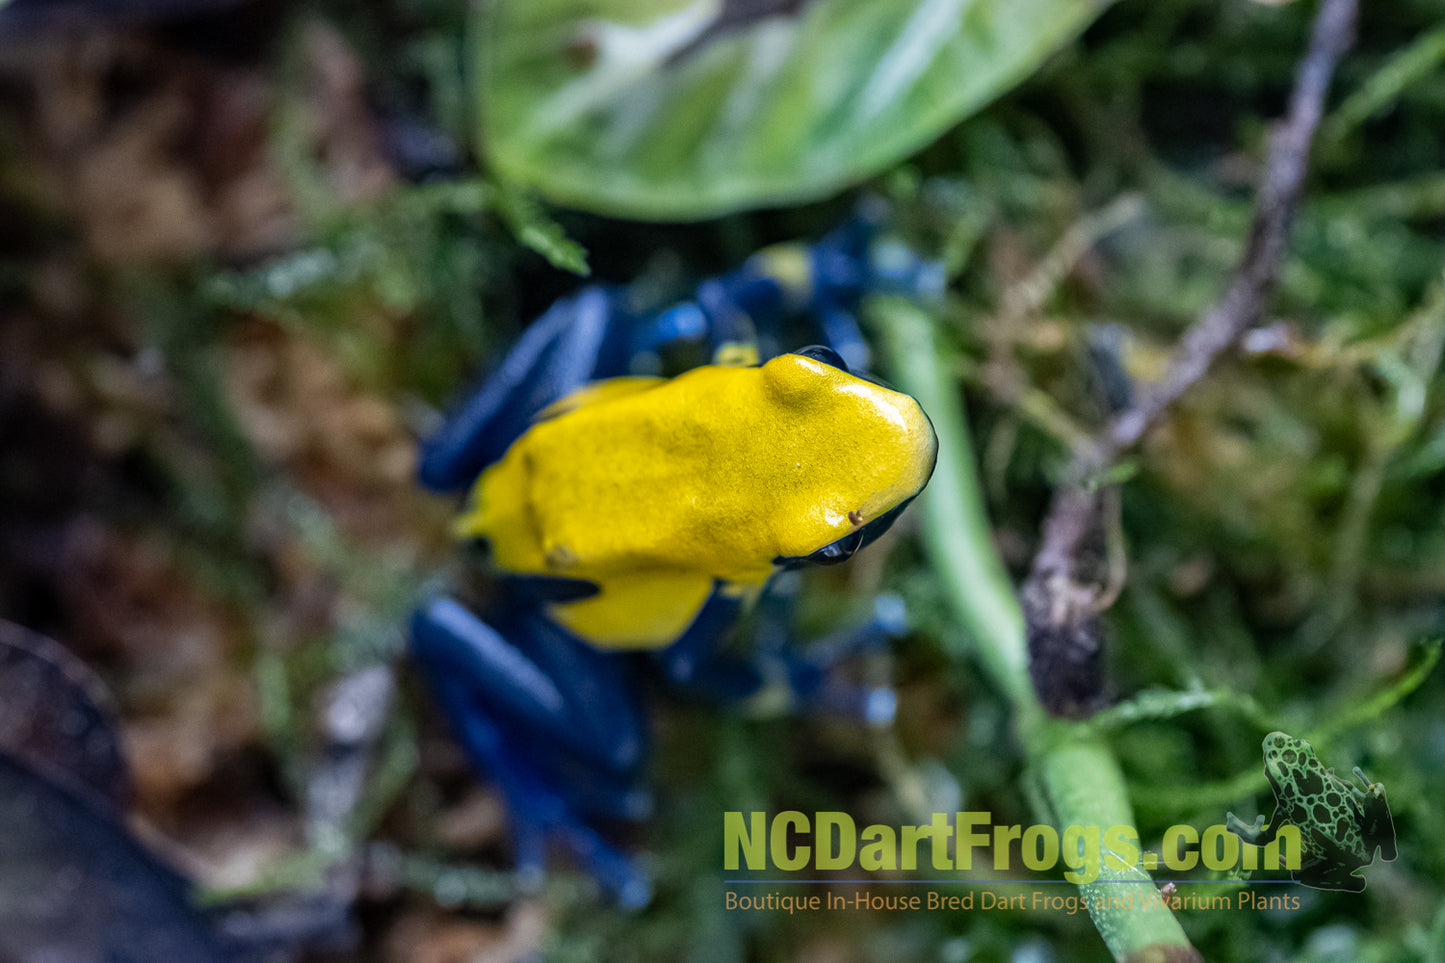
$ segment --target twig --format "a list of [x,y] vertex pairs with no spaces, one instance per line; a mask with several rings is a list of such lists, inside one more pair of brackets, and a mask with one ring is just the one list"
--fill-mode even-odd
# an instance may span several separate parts
[[1324,0],[1313,24],[1309,48],[1299,68],[1286,117],[1271,135],[1264,175],[1243,256],[1224,295],[1183,337],[1164,378],[1131,407],[1114,418],[1093,443],[1080,448],[1054,497],[1042,530],[1042,542],[1021,593],[1029,630],[1030,671],[1042,702],[1054,714],[1079,715],[1091,713],[1103,700],[1097,616],[1106,605],[1099,588],[1079,572],[1080,557],[1100,529],[1100,491],[1093,486],[1100,473],[1141,440],[1183,394],[1199,382],[1260,318],[1277,284],[1308,165],[1311,141],[1322,117],[1324,101],[1335,66],[1352,38],[1358,0]]
[[1227,350],[1233,347],[1247,329],[1257,323],[1277,282],[1307,169],[1311,142],[1322,115],[1325,96],[1336,64],[1352,39],[1357,0],[1325,0],[1314,23],[1309,50],[1299,69],[1285,122],[1272,132],[1265,170],[1245,252],[1230,286],[1220,301],[1184,336],[1163,381],[1145,396],[1139,405],[1114,419],[1094,457],[1097,468],[1112,462],[1120,452],[1133,446],[1173,403],[1204,376]]

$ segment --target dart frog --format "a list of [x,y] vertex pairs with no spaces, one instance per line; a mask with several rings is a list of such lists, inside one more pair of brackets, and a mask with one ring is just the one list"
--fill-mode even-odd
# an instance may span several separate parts
[[[650,799],[639,783],[647,727],[639,687],[639,661],[652,663],[670,683],[714,697],[808,709],[838,710],[874,724],[888,721],[894,711],[892,690],[846,684],[833,670],[838,660],[903,631],[898,600],[881,599],[872,624],[799,653],[782,644],[758,645],[747,659],[720,651],[731,625],[781,571],[843,561],[884,532],[926,484],[934,466],[937,438],[916,400],[856,373],[868,356],[853,313],[864,294],[892,291],[922,297],[941,293],[940,268],[879,240],[877,220],[857,217],[814,245],[767,248],[730,274],[702,282],[690,299],[660,310],[638,310],[628,289],[591,286],[557,303],[531,325],[489,380],[422,446],[420,480],[435,491],[468,493],[455,533],[486,556],[491,592],[481,603],[438,594],[413,616],[411,634],[416,660],[474,764],[498,785],[509,805],[520,881],[531,886],[541,878],[548,843],[563,843],[619,904],[638,907],[650,899],[650,881],[597,826],[645,817]],[[714,362],[666,378],[655,372],[658,360],[688,346],[705,345]],[[824,343],[789,352],[772,350],[800,328]]]
[[1227,816],[1227,828],[1252,845],[1263,846],[1273,841],[1281,825],[1289,822],[1300,830],[1303,850],[1301,866],[1292,872],[1294,880],[1314,888],[1362,892],[1367,882],[1354,873],[1372,862],[1377,848],[1384,860],[1394,860],[1397,854],[1395,831],[1383,784],[1370,782],[1358,766],[1352,772],[1365,786],[1364,791],[1322,766],[1309,742],[1277,731],[1269,734],[1263,742],[1265,772],[1276,797],[1276,808],[1266,830],[1262,814],[1249,826],[1231,812]]

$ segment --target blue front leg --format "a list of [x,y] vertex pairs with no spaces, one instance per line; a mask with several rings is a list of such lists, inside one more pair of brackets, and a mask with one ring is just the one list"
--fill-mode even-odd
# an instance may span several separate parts
[[718,702],[751,703],[759,712],[824,711],[858,719],[872,725],[887,725],[894,716],[896,701],[891,688],[846,683],[838,678],[841,663],[862,653],[880,650],[907,630],[901,601],[892,596],[880,596],[872,619],[799,649],[789,625],[796,580],[786,575],[770,584],[760,602],[756,629],[746,656],[730,654],[725,647],[727,633],[735,624],[743,603],[716,591],[686,633],[654,657],[666,677],[677,687]]

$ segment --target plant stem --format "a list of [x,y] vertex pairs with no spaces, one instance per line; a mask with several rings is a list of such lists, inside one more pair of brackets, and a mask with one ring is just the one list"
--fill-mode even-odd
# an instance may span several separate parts
[[[939,442],[939,461],[931,482],[921,499],[926,546],[950,606],[972,642],[971,653],[1010,703],[1028,766],[1041,786],[1043,811],[1035,815],[1052,823],[1061,838],[1070,825],[1103,832],[1114,826],[1135,826],[1119,765],[1104,741],[1087,723],[1048,718],[1038,703],[1028,673],[1023,618],[1017,598],[993,546],[951,355],[938,346],[931,316],[907,301],[888,299],[879,304],[882,338],[898,386],[916,398],[932,418]],[[1098,929],[1116,960],[1147,952],[1154,958],[1176,960],[1198,959],[1173,914],[1163,905],[1147,873],[1136,869],[1114,869],[1101,859],[1097,878],[1079,886]]]
[[880,299],[880,309],[889,312],[883,326],[891,370],[929,415],[939,439],[938,458],[930,484],[920,499],[924,539],[934,564],[950,594],[956,613],[990,676],[1019,711],[1036,714],[1039,710],[1028,674],[1023,619],[1006,572],[994,549],[958,387],[953,359],[937,352],[931,319],[909,301]]

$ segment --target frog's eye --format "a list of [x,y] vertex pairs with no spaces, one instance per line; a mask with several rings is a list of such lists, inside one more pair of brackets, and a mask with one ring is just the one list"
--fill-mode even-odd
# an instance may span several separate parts
[[811,345],[793,353],[835,367],[846,373],[849,372],[849,367],[840,355],[832,348],[821,345]]
[[896,390],[889,382],[871,373],[853,370],[836,350],[822,345],[812,345],[792,353],[826,364],[869,383],[891,390]]
[[861,528],[829,544],[807,556],[805,560],[808,564],[823,565],[831,565],[840,563],[850,558],[860,548],[865,544],[864,530]]
[[870,544],[887,531],[912,501],[911,497],[849,534],[806,556],[779,556],[774,559],[774,565],[784,568],[794,568],[806,565],[832,565],[845,561],[862,548]]

